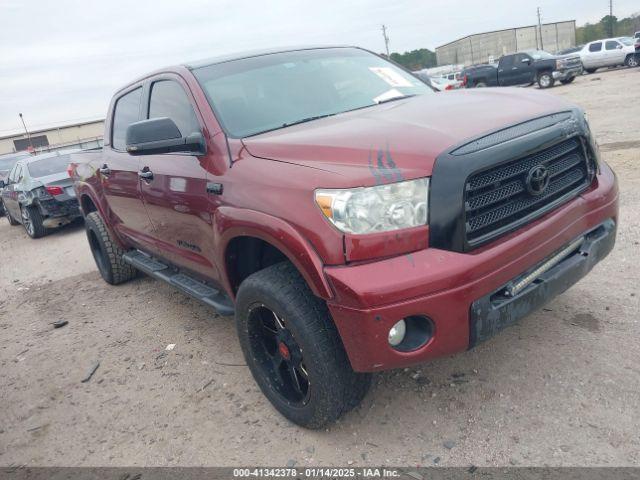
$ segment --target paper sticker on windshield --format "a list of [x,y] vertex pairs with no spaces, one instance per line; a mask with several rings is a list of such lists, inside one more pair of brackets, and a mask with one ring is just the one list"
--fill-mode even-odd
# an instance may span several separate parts
[[376,103],[379,103],[385,101],[396,98],[401,98],[405,96],[403,93],[399,91],[394,88],[395,89],[391,89],[376,97],[372,100]]
[[413,87],[412,83],[397,72],[392,69],[388,67],[369,67],[370,70],[382,79],[392,87]]

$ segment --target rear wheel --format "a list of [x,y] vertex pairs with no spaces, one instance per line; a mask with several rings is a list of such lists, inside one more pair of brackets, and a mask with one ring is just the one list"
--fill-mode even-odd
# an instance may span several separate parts
[[549,72],[542,72],[538,77],[538,84],[541,89],[545,89],[553,87],[555,81],[551,73]]
[[33,206],[25,206],[21,208],[22,223],[28,235],[32,238],[39,238],[47,234],[47,229],[43,225],[43,219],[37,207]]
[[236,323],[241,346],[247,363],[260,389],[278,411],[291,421],[306,428],[318,429],[335,420],[360,403],[370,385],[372,375],[353,372],[337,331],[323,300],[314,296],[301,276],[291,264],[284,262],[254,273],[241,284],[238,292],[236,306]]
[[589,74],[593,74],[598,69],[592,68],[585,68],[585,72]]
[[564,79],[560,81],[564,85],[572,83],[575,79],[575,77],[569,77],[571,78]]
[[123,260],[124,251],[112,240],[106,227],[103,221],[97,212],[90,212],[85,219],[85,224],[87,236],[90,248],[99,271],[101,275],[106,282],[114,285],[122,283],[134,278],[137,274],[137,270]]
[[625,65],[628,67],[636,67],[640,64],[639,63],[638,55],[634,54],[630,54],[632,55],[628,55],[625,61]]

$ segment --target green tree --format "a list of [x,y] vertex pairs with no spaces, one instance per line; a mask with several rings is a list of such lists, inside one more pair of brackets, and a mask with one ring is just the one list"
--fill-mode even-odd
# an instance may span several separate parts
[[390,54],[390,58],[401,65],[410,70],[414,71],[432,67],[437,65],[436,57],[435,53],[427,49],[424,48],[415,50],[409,52],[405,52],[401,54],[396,52]]

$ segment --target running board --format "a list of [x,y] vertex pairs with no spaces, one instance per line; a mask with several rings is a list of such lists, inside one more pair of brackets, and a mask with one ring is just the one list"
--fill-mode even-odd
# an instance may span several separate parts
[[230,316],[234,314],[234,305],[227,295],[223,292],[201,282],[183,273],[176,272],[173,268],[137,250],[131,250],[123,255],[123,260],[134,267],[150,276],[168,283],[176,287],[185,293],[216,309],[220,315]]

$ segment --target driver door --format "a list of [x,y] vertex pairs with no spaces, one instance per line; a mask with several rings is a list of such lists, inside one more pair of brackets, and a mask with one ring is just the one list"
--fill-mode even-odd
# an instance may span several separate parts
[[[142,199],[151,222],[149,230],[145,233],[152,238],[157,255],[178,266],[212,279],[219,278],[214,263],[213,229],[207,190],[207,155],[199,155],[188,152],[139,155],[141,172],[149,172],[140,181]],[[183,137],[202,131],[201,121],[196,113],[195,102],[187,85],[177,74],[166,74],[152,79],[147,90],[145,119],[167,117],[174,121]]]

